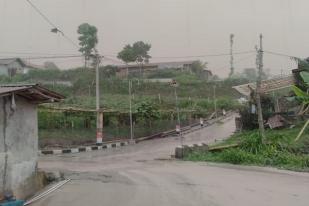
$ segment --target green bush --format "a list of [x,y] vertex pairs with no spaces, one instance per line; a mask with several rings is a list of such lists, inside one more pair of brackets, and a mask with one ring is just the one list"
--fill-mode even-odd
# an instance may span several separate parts
[[239,148],[227,149],[220,152],[193,152],[186,157],[187,160],[196,161],[201,161],[224,162],[233,164],[256,165],[272,166],[287,169],[305,171],[309,171],[309,156],[307,152],[308,149],[304,149],[309,136],[305,134],[302,140],[296,143],[293,141],[300,129],[299,125],[295,128],[291,129],[286,129],[282,131],[274,130],[266,130],[266,137],[263,141],[257,130],[235,135],[226,142],[230,144],[237,142],[239,143]]
[[227,149],[229,150],[225,150],[220,154],[222,162],[225,162],[235,164],[247,164],[260,163],[260,160],[258,156],[251,153],[249,153],[240,149]]

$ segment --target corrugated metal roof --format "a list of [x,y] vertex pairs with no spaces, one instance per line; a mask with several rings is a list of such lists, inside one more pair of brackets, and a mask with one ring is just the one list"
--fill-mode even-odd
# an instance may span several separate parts
[[31,88],[31,86],[27,86],[13,87],[1,87],[0,85],[0,95],[2,94],[15,92],[18,91],[26,89]]
[[63,99],[64,99],[64,96],[55,92],[49,90],[37,84],[28,84],[22,85],[16,84],[18,85],[0,85],[0,97],[3,96],[11,95],[13,93],[16,95],[24,98],[31,102],[36,103],[57,102],[58,102]]
[[[277,90],[289,87],[295,83],[295,79],[293,75],[289,75],[287,76],[282,77],[266,80],[262,81],[261,84],[261,92],[264,93],[268,93]],[[251,89],[255,90],[256,88],[256,84],[254,83],[248,83],[250,84],[245,84],[232,87],[233,88],[237,90],[240,93],[246,96],[249,96],[251,92]]]
[[255,85],[254,83],[250,83],[248,84],[240,85],[232,87],[232,88],[236,90],[241,94],[245,96],[250,96],[252,89],[255,90]]

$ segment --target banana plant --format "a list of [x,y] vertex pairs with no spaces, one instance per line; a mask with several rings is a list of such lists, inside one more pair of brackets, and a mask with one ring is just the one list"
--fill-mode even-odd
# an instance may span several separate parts
[[302,103],[302,107],[299,113],[299,115],[302,115],[306,113],[307,111],[308,113],[309,107],[309,96],[308,92],[306,92],[302,90],[298,87],[294,85],[293,87],[292,85],[292,88],[296,96],[297,100],[298,100]]

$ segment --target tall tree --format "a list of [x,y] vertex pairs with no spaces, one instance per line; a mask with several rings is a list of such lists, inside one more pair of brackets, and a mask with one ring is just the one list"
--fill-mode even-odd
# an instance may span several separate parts
[[194,74],[200,75],[204,72],[202,71],[207,68],[207,64],[208,64],[207,62],[195,61],[194,61],[190,69],[191,69],[191,72],[196,73]]
[[136,61],[139,63],[148,63],[151,57],[148,53],[151,48],[151,45],[143,42],[144,41],[137,41],[139,42],[135,42],[132,47],[133,47],[133,50],[136,56]]
[[95,51],[95,48],[98,42],[97,31],[98,31],[96,27],[91,25],[87,23],[82,23],[78,28],[77,32],[80,36],[78,38],[80,47],[79,51],[84,55],[85,59],[85,67],[87,66],[86,62],[90,59],[90,57],[94,55]]
[[117,58],[121,59],[121,60],[127,64],[131,62],[135,62],[137,57],[136,56],[132,46],[128,44],[128,45],[125,46],[122,51],[119,52]]
[[135,62],[139,64],[140,64],[141,68],[143,63],[149,63],[149,60],[151,57],[148,53],[151,48],[151,45],[142,41],[137,41],[139,42],[136,42],[132,45],[129,44],[127,45],[119,52],[117,57],[127,64],[131,62]]
[[132,45],[128,44],[119,52],[117,57],[126,63],[134,62],[141,63],[148,63],[151,57],[148,53],[151,48],[151,45],[143,42],[144,41],[140,41],[136,42]]

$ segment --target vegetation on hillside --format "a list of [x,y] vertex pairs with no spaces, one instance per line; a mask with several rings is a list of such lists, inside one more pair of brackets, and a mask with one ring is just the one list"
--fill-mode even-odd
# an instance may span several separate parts
[[[26,74],[19,74],[11,78],[4,76],[0,77],[0,83],[40,83],[49,88],[57,92],[64,94],[66,98],[62,103],[49,105],[40,108],[39,113],[39,134],[42,144],[45,141],[54,141],[83,142],[94,141],[95,127],[95,112],[54,111],[46,109],[46,107],[66,108],[70,107],[88,109],[95,109],[95,70],[92,68],[79,68],[67,70],[61,70],[54,68],[43,70],[32,70]],[[183,72],[176,70],[162,70],[151,73],[147,78],[167,78],[176,79],[179,85],[177,89],[180,111],[180,116],[182,125],[186,125],[190,122],[196,121],[199,117],[205,117],[214,111],[213,85],[216,84],[217,102],[217,108],[226,110],[238,108],[239,104],[236,100],[239,96],[236,91],[231,90],[232,86],[246,82],[246,79],[230,79],[223,81],[209,81],[203,78],[199,74],[201,65],[195,65],[194,72]],[[174,129],[176,122],[176,109],[174,89],[166,83],[142,81],[141,79],[130,77],[133,84],[132,93],[132,107],[135,137],[145,136],[160,132],[167,130]],[[100,67],[100,76],[101,106],[108,111],[104,115],[104,135],[109,138],[118,137],[124,137],[128,136],[130,130],[129,111],[128,79],[122,79],[115,77],[116,69],[112,66]],[[149,119],[149,114],[151,117],[151,125]]]

